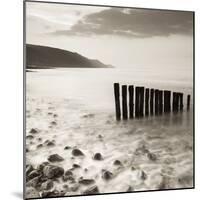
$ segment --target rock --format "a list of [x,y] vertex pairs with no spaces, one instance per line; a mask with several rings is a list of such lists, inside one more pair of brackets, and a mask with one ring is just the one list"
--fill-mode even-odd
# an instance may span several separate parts
[[94,160],[103,160],[103,158],[101,154],[99,153],[95,153],[93,157]]
[[73,176],[73,172],[70,170],[68,170],[65,172],[65,176]]
[[40,133],[39,132],[39,130],[35,128],[32,128],[29,132],[29,133],[34,134]]
[[69,146],[65,146],[64,150],[67,150],[72,148]]
[[54,119],[55,118],[59,116],[56,114],[53,115]]
[[66,193],[64,191],[52,190],[54,191],[45,191],[41,192],[40,196],[41,194],[41,197],[45,198],[52,197],[54,197],[62,196]]
[[148,151],[147,156],[149,159],[149,160],[154,161],[158,160],[157,159],[157,156],[154,154],[149,152]]
[[45,162],[41,163],[41,164],[37,166],[37,170],[41,172],[43,172],[44,167],[50,164],[48,163],[50,162]]
[[28,187],[32,187],[37,188],[38,184],[40,180],[40,177],[36,177],[32,179],[27,182],[26,185]]
[[126,192],[130,192],[134,191],[134,188],[131,186],[129,186],[127,190],[126,191]]
[[47,180],[47,181],[42,183],[41,186],[41,190],[49,190],[53,188],[54,184],[52,180]]
[[80,184],[87,185],[94,184],[95,182],[95,180],[91,179],[80,179],[79,182]]
[[136,169],[133,165],[131,168],[132,171],[136,170]]
[[79,189],[80,185],[77,183],[73,185],[73,186],[69,188],[70,191],[75,192]]
[[26,195],[25,193],[26,199],[31,198],[39,198],[40,196],[39,192],[33,187],[26,187]]
[[53,126],[57,125],[57,122],[56,121],[52,121],[51,124],[51,125],[55,125]]
[[26,175],[27,177],[30,173],[30,171],[31,173],[34,169],[32,165],[27,165],[26,168]]
[[112,179],[113,175],[112,173],[106,170],[105,170],[102,175],[102,177],[104,180],[108,180]]
[[26,149],[26,153],[28,153],[30,151],[27,147]]
[[38,138],[38,141],[42,141],[42,138]]
[[89,188],[84,191],[83,190],[83,194],[86,194],[84,195],[89,194],[95,194],[99,193],[99,190],[97,186],[93,186]]
[[114,165],[121,166],[122,165],[121,161],[117,160],[116,159],[113,163]]
[[64,169],[61,167],[52,165],[49,165],[45,166],[43,170],[43,174],[47,177],[51,179],[54,178],[58,178],[62,176],[63,176],[64,172]]
[[66,184],[64,184],[63,187],[65,190],[68,190],[69,188],[70,187]]
[[48,161],[53,162],[60,162],[64,160],[64,158],[63,158],[57,154],[53,154],[48,157]]
[[142,180],[146,180],[147,178],[147,174],[142,170],[141,172],[140,170],[140,175],[139,175]]
[[63,177],[63,181],[65,182],[70,181],[71,183],[75,183],[76,182],[74,177],[71,175],[67,176],[69,175],[66,176],[65,174]]
[[49,147],[55,146],[55,143],[53,141],[49,141],[46,145]]
[[73,166],[72,167],[76,169],[79,168],[81,168],[81,166],[77,164],[73,164]]
[[32,173],[31,171],[27,177],[27,181],[28,181],[36,177],[40,176],[40,174],[37,170],[33,170]]
[[32,135],[28,135],[27,134],[26,139],[31,139],[29,140],[34,139],[34,136]]
[[44,147],[43,146],[43,144],[39,144],[38,146],[37,144],[37,149]]
[[83,152],[80,150],[76,148],[72,150],[72,155],[75,156],[84,156]]
[[54,114],[51,112],[46,113],[49,115],[50,115]]

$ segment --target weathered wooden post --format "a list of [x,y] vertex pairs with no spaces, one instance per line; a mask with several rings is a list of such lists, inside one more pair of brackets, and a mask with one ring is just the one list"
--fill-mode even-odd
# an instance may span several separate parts
[[191,109],[190,108],[190,95],[187,95],[187,110]]
[[157,88],[155,91],[155,115],[158,115],[159,106],[158,102],[159,104],[158,100],[159,96],[159,91]]
[[148,116],[149,114],[149,88],[146,88],[145,93],[145,115]]
[[154,89],[151,89],[150,92],[150,114],[153,115],[154,113]]
[[128,117],[127,106],[127,85],[122,85],[122,112],[123,118],[125,121]]
[[144,116],[144,87],[140,87],[140,107],[139,105],[140,115],[139,113],[140,117],[142,117]]
[[159,114],[162,114],[163,112],[163,91],[161,90],[159,90]]
[[165,90],[164,93],[164,110],[165,114],[166,112],[170,112],[171,108],[171,91],[169,91]]
[[184,110],[183,109],[183,93],[179,93],[179,99],[180,107],[180,111]]
[[173,92],[173,111],[176,112],[179,110],[179,94],[177,92]]
[[134,115],[134,86],[132,85],[130,85],[128,89],[129,89],[129,115],[130,119],[132,119]]
[[137,87],[135,89],[135,117],[139,117],[139,112],[140,98],[139,99],[140,95],[140,91],[139,93],[140,89],[141,88]]
[[120,87],[119,83],[114,83],[114,90],[115,102],[116,116],[116,120],[120,120],[121,118],[120,103]]

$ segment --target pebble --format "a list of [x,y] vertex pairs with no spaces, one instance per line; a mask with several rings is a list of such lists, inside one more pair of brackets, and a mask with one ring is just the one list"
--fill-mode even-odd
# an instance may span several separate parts
[[104,180],[108,180],[112,179],[113,175],[110,171],[104,171],[102,175],[102,177]]
[[122,165],[121,161],[117,160],[116,159],[113,163],[115,165],[119,165],[117,166],[121,165],[120,166]]
[[95,153],[93,157],[94,160],[103,160],[103,158],[101,154],[102,153]]
[[40,131],[37,129],[33,128],[28,132],[32,134],[36,134]]

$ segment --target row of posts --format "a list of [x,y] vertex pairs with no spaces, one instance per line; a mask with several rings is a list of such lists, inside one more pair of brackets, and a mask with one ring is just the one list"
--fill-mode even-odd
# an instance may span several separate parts
[[[122,110],[122,114],[121,114],[120,89],[120,84],[118,83],[114,83],[115,109],[116,107],[116,119],[119,120],[121,119],[121,115],[123,119],[128,119],[128,117],[131,119],[135,117],[137,118],[140,117],[152,115],[159,115],[165,113],[182,111],[183,109],[183,93],[173,92],[173,96],[172,103],[171,105],[171,94],[172,92],[168,90],[164,90],[152,89],[141,87],[135,87],[135,89],[133,85],[126,86],[128,85],[122,85],[121,90]],[[187,110],[189,110],[190,106],[190,95],[187,95]],[[129,109],[129,117],[128,114],[128,107]],[[128,99],[127,100],[127,96],[130,98]],[[128,105],[128,101],[129,100],[129,107]]]

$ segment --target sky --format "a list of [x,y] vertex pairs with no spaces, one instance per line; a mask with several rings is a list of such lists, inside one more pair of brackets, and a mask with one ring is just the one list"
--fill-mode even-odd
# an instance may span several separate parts
[[110,64],[116,67],[121,68],[141,67],[145,68],[154,67],[160,69],[169,69],[188,70],[192,71],[193,63],[193,12],[164,11],[156,10],[105,7],[61,4],[54,4],[26,2],[26,41],[30,44],[42,45],[64,49],[75,52],[92,59],[97,59],[106,64]]

